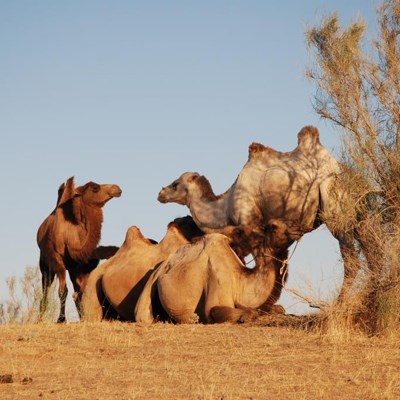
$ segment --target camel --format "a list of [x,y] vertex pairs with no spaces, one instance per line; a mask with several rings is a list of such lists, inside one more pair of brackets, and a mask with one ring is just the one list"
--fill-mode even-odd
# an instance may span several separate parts
[[79,316],[81,312],[80,307],[81,296],[89,274],[97,265],[100,258],[106,258],[112,256],[118,248],[113,246],[97,246],[100,240],[103,217],[102,207],[111,199],[115,197],[120,197],[122,192],[118,185],[110,184],[100,184],[89,182],[82,186],[76,187],[73,176],[59,187],[56,206],[52,213],[42,222],[37,233],[37,241],[40,251],[40,259],[39,263],[42,276],[42,282],[43,296],[40,303],[40,320],[46,310],[49,289],[57,274],[59,282],[60,313],[57,322],[65,322],[65,303],[68,292],[66,281],[66,270],[68,272],[74,288],[74,298]]
[[[258,255],[259,259],[254,269],[246,268],[231,246],[231,239],[220,233],[208,233],[195,242],[181,247],[173,254],[168,257],[151,275],[137,303],[135,311],[136,322],[151,323],[155,320],[154,303],[159,303],[171,319],[178,323],[190,323],[197,322],[208,323],[212,322],[216,323],[229,322],[233,323],[253,321],[258,315],[258,309],[267,302],[274,290],[277,280],[282,280],[281,274],[286,268],[286,262],[288,251],[285,245],[286,241],[286,226],[280,221],[275,221],[267,226],[267,232],[263,235],[253,236],[245,232],[242,240],[251,238],[252,241],[264,241],[263,253]],[[256,243],[251,243],[249,248],[258,247]]]
[[87,280],[84,291],[83,291],[81,304],[82,320],[89,322],[95,322],[103,320],[109,320],[118,319],[119,317],[115,310],[111,307],[104,294],[101,285],[102,277],[107,269],[109,259],[99,265],[94,269],[90,273]]
[[[228,225],[243,226],[267,226],[272,219],[281,221],[287,226],[287,247],[307,233],[317,228],[325,221],[333,221],[335,216],[341,213],[341,200],[346,195],[344,191],[333,197],[331,188],[341,170],[340,165],[330,153],[321,145],[317,128],[307,125],[298,133],[298,145],[293,151],[283,153],[257,143],[252,143],[249,147],[249,156],[247,162],[230,188],[220,195],[215,195],[208,180],[196,172],[185,172],[168,186],[162,188],[157,199],[162,203],[174,202],[188,207],[195,222],[203,232],[222,232]],[[338,241],[344,264],[344,280],[340,297],[353,280],[357,271],[347,260],[355,254],[355,236],[352,230],[342,230],[327,223],[327,227]]]
[[101,321],[110,311],[108,304],[115,310],[121,319],[128,321],[134,321],[134,309],[138,298],[149,276],[155,267],[177,249],[191,240],[203,234],[194,223],[191,217],[177,218],[169,224],[164,238],[158,243],[144,237],[139,228],[134,225],[127,230],[125,241],[115,255],[92,271],[89,277],[82,301],[83,312],[85,321]]

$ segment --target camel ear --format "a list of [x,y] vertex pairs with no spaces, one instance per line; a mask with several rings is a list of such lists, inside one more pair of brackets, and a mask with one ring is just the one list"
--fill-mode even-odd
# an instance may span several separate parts
[[59,186],[58,193],[58,194],[56,206],[58,206],[60,203],[60,201],[65,189],[65,183],[63,183]]
[[82,195],[84,192],[86,188],[86,185],[85,185],[83,186],[82,186],[75,188],[74,192],[73,197],[79,196],[83,196]]
[[199,178],[201,176],[197,173],[191,173],[193,174],[189,177],[188,182],[193,182]]
[[278,219],[274,219],[269,221],[265,228],[266,232],[275,233],[280,233],[284,232],[287,228],[287,225],[282,221]]
[[75,194],[75,190],[74,177],[70,177],[66,182],[65,184],[63,183],[60,187],[58,193],[58,204],[56,205],[60,206],[64,204],[69,200],[73,198]]

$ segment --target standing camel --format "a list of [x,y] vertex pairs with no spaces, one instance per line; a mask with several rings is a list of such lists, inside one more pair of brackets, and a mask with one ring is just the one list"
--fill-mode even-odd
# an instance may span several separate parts
[[92,269],[96,267],[99,258],[104,254],[111,256],[117,248],[112,248],[110,253],[101,245],[97,251],[97,246],[100,240],[103,217],[102,207],[112,198],[121,196],[122,192],[118,185],[106,184],[100,185],[93,182],[89,182],[82,186],[76,188],[72,177],[59,187],[57,204],[54,210],[43,222],[40,226],[37,233],[37,241],[40,251],[40,259],[39,263],[42,276],[42,283],[43,295],[40,305],[40,319],[42,317],[47,305],[49,289],[57,274],[59,281],[60,313],[57,322],[65,322],[65,304],[68,291],[66,283],[66,270],[68,272],[75,291],[74,298],[77,309],[80,316],[80,303],[82,292],[88,275]]
[[335,215],[340,215],[344,207],[341,201],[345,193],[333,195],[331,190],[337,176],[341,171],[339,163],[332,156],[320,143],[318,130],[311,126],[306,126],[298,133],[298,145],[293,151],[283,153],[256,143],[249,145],[249,158],[233,184],[227,191],[220,195],[215,195],[209,182],[205,177],[193,172],[184,173],[167,187],[163,187],[158,196],[158,200],[162,203],[174,202],[188,207],[195,222],[205,232],[221,231],[229,225],[254,226],[265,227],[273,220],[281,220],[287,226],[287,248],[306,233],[315,229],[326,221],[328,228],[338,241],[344,264],[344,280],[341,295],[349,287],[357,271],[348,260],[354,257],[356,250],[353,230],[339,229],[331,225],[328,221],[335,221]]

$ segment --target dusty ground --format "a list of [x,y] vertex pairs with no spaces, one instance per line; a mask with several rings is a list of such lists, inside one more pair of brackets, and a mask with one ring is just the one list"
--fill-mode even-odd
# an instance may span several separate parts
[[0,326],[0,399],[7,399],[232,399],[400,399],[400,344],[398,339],[338,338],[295,328],[270,326],[266,323],[246,325],[186,325],[156,324],[149,326],[134,324],[104,322],[95,324],[82,323]]

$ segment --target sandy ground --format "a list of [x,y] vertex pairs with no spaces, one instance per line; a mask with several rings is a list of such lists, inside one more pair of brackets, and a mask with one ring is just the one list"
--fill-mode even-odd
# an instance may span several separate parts
[[286,326],[272,326],[266,322],[238,325],[189,325],[157,324],[146,326],[117,322],[92,323],[18,325],[0,325],[0,399],[7,399],[244,399],[400,399],[400,339],[367,338],[358,336],[352,338],[337,337]]

